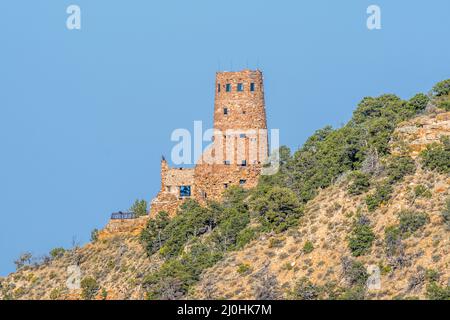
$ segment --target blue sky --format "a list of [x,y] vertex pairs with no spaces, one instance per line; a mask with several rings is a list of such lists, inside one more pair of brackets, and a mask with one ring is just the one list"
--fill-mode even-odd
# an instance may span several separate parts
[[[37,1],[3,0],[0,7],[0,276],[14,271],[13,260],[24,250],[40,256],[56,246],[70,247],[74,236],[80,244],[88,241],[91,230],[105,225],[111,212],[127,209],[135,198],[151,199],[159,189],[159,166],[161,154],[169,155],[174,143],[170,141],[170,133],[177,128],[193,129],[193,120],[203,120],[206,128],[212,124],[215,71],[259,67],[265,74],[268,126],[280,129],[281,143],[296,149],[315,130],[329,124],[338,126],[347,121],[358,102],[365,96],[394,93],[404,98],[429,90],[434,83],[450,77],[449,1],[332,0],[298,1],[231,0],[225,1],[197,0],[131,1],[43,0]],[[369,31],[366,27],[366,8],[371,4],[380,5],[382,12],[382,30]],[[70,31],[66,27],[66,9],[71,3],[81,6],[82,29]]]

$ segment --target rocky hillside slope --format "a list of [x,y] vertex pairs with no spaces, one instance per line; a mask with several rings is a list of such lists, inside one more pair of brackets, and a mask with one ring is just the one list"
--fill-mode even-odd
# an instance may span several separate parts
[[52,299],[77,300],[83,298],[81,289],[72,289],[80,285],[80,281],[87,278],[95,279],[98,285],[97,289],[92,288],[95,293],[94,298],[99,299],[145,299],[145,292],[141,285],[143,277],[149,272],[158,268],[162,262],[153,257],[148,258],[136,235],[125,235],[121,234],[91,243],[81,248],[75,248],[61,253],[49,261],[44,262],[36,266],[25,266],[16,272],[1,280],[1,291],[0,296],[4,299]]
[[[0,280],[0,299],[142,299],[154,297],[148,294],[150,285],[155,283],[155,273],[158,277],[171,276],[163,279],[164,288],[158,287],[159,292],[163,290],[166,298],[215,299],[394,299],[399,298],[440,299],[449,297],[450,265],[450,177],[448,158],[449,147],[444,137],[450,136],[450,112],[430,107],[425,113],[399,124],[390,138],[389,148],[400,160],[394,165],[386,163],[374,156],[365,160],[366,173],[361,169],[354,172],[344,172],[327,187],[323,188],[302,207],[302,215],[289,227],[262,231],[249,238],[246,244],[222,252],[206,266],[185,291],[178,282],[164,281],[165,279],[192,279],[183,274],[164,274],[164,270],[175,270],[162,254],[168,250],[160,244],[156,253],[149,255],[135,227],[108,226],[95,241],[81,248],[53,251],[52,257],[35,265],[25,261],[16,272]],[[200,243],[205,242],[213,232],[195,232]],[[182,257],[191,250],[192,243],[188,241],[181,253]],[[250,226],[259,226],[259,220],[252,218]]]
[[[429,172],[419,169],[414,175],[406,176],[404,182],[395,187],[393,199],[368,215],[364,199],[366,194],[352,196],[347,193],[347,182],[343,181],[321,191],[319,195],[309,203],[299,226],[279,235],[263,235],[246,246],[243,250],[231,253],[222,261],[212,268],[206,271],[196,288],[194,298],[254,299],[258,284],[263,287],[267,281],[262,275],[271,274],[282,296],[288,298],[284,292],[294,289],[299,279],[306,278],[317,288],[332,284],[343,285],[349,280],[346,275],[345,262],[354,260],[362,263],[365,267],[374,266],[380,269],[381,287],[370,291],[368,298],[381,299],[391,299],[397,297],[426,297],[427,273],[437,271],[442,285],[446,285],[450,278],[450,243],[449,230],[441,214],[444,209],[446,200],[449,196],[450,177]],[[386,251],[385,234],[387,227],[399,224],[399,213],[405,210],[428,212],[430,220],[425,227],[410,237],[402,241],[403,251],[397,256],[389,256]],[[348,237],[354,228],[355,221],[360,213],[365,213],[375,235],[374,245],[368,253],[361,257],[353,258],[348,246]],[[413,190],[420,185],[426,186],[432,195],[426,198],[417,198]]]

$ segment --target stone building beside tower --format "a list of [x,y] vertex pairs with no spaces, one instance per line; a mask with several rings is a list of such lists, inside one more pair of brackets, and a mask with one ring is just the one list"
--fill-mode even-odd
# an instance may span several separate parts
[[217,72],[216,77],[214,113],[214,131],[211,145],[204,152],[197,162],[194,168],[171,168],[163,157],[161,164],[161,188],[156,198],[152,199],[150,213],[151,217],[161,211],[165,211],[173,216],[182,202],[189,197],[203,203],[209,200],[220,200],[224,191],[230,186],[239,185],[245,188],[252,188],[256,185],[263,166],[268,157],[268,141],[262,72],[258,70],[244,70],[239,72]]

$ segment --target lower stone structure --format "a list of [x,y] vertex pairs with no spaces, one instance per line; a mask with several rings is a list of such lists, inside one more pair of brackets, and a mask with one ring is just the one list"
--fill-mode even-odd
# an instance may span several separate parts
[[195,198],[199,201],[203,203],[207,200],[212,200],[216,201],[220,200],[224,191],[231,186],[240,186],[246,188],[254,188],[257,184],[259,175],[261,174],[262,165],[252,165],[247,167],[222,165],[212,165],[202,164],[195,167],[195,181],[194,185],[196,193],[195,194]]

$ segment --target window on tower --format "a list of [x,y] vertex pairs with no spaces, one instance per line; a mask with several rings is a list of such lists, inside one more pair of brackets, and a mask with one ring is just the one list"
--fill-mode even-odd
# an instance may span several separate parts
[[229,84],[226,84],[226,92],[231,92],[231,84],[227,83]]
[[237,86],[237,90],[238,92],[242,92],[244,88],[243,83],[238,83]]
[[224,108],[223,110],[223,114],[226,115],[228,115],[228,108]]
[[255,91],[255,83],[251,83],[250,86],[250,91],[253,92]]
[[191,195],[191,186],[180,186],[180,197],[190,197]]
[[239,181],[240,186],[241,185],[245,185],[246,184],[246,180],[242,179]]
[[219,83],[218,85],[218,88],[217,89],[219,93],[221,91],[221,87]]

